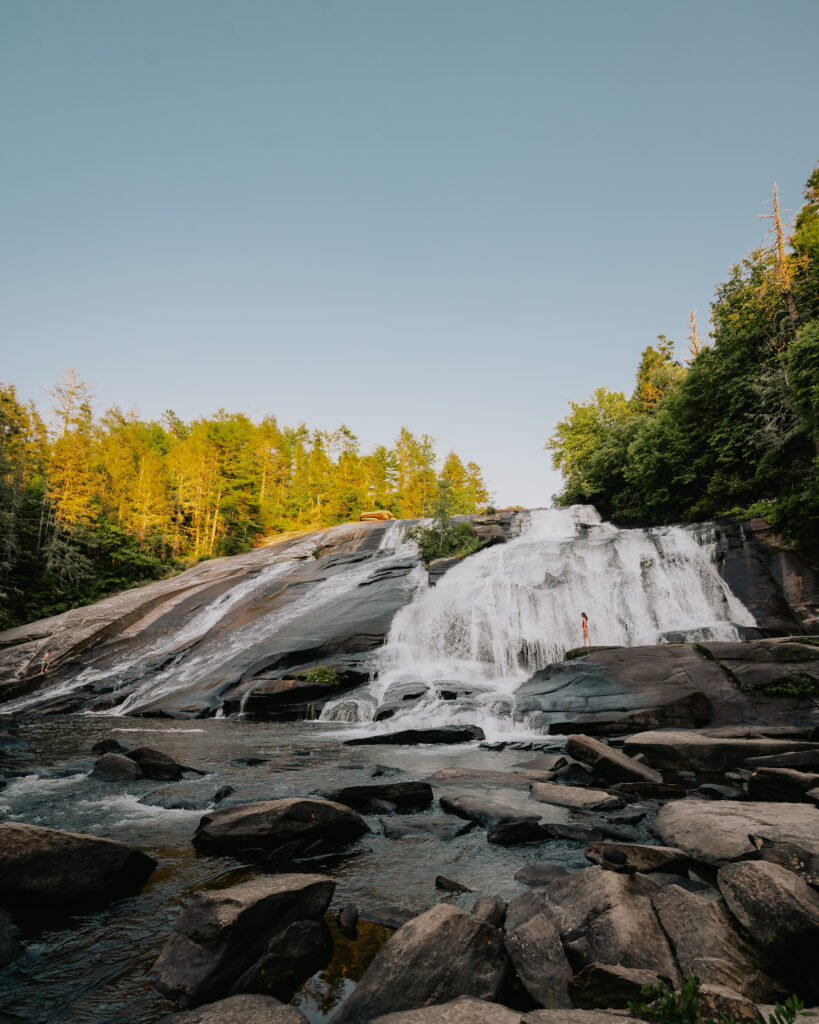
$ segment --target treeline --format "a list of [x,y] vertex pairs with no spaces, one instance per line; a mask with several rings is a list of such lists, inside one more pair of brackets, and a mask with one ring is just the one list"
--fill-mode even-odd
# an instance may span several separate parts
[[333,432],[279,426],[274,416],[255,422],[245,415],[219,411],[215,416],[186,423],[169,410],[158,423],[112,408],[99,418],[93,414],[90,390],[74,369],[66,371],[52,392],[54,420],[49,430],[34,405],[20,402],[13,387],[0,384],[0,628],[54,614],[134,584],[158,578],[202,559],[247,550],[262,537],[287,531],[317,528],[357,519],[362,511],[382,507],[400,518],[426,516],[436,495],[438,476],[449,478],[455,510],[467,514],[487,502],[489,497],[480,468],[451,451],[440,466],[432,438],[402,429],[392,448],[381,445],[368,455],[360,452],[358,439],[345,425]]
[[591,502],[606,516],[625,522],[663,523],[720,516],[746,517],[761,516],[807,551],[819,555],[819,204],[819,166],[806,183],[805,200],[790,237],[782,225],[775,188],[773,193],[772,240],[735,267],[728,281],[718,286],[712,308],[711,343],[702,344],[692,312],[688,356],[683,363],[674,359],[673,344],[660,335],[659,344],[645,349],[638,367],[634,392],[629,396],[599,387],[587,401],[573,404],[547,443],[555,467],[563,471],[565,486],[558,503]]

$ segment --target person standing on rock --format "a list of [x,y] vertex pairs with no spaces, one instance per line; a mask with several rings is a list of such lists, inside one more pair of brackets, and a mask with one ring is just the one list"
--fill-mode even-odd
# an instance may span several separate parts
[[50,651],[47,650],[42,657],[40,674],[45,674],[48,672],[50,665]]
[[581,623],[583,642],[583,647],[590,646],[589,629],[588,617],[585,612],[581,612]]

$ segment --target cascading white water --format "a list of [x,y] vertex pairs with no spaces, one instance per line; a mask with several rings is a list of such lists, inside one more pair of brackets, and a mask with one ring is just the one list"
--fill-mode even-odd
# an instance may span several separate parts
[[[392,702],[404,727],[470,721],[483,725],[508,718],[512,693],[525,679],[582,643],[581,612],[589,615],[591,644],[632,646],[661,643],[664,634],[677,631],[695,639],[738,639],[737,625],[754,626],[754,619],[716,572],[713,543],[700,544],[693,532],[681,527],[623,530],[603,522],[591,506],[576,506],[565,509],[531,511],[518,537],[469,557],[446,573],[433,588],[421,581],[413,602],[396,614],[387,642],[378,659],[378,676],[365,692],[356,692],[324,708],[324,720],[371,722],[379,705]],[[468,691],[467,700],[442,700],[441,689]],[[425,694],[401,710],[400,695],[420,691]]]

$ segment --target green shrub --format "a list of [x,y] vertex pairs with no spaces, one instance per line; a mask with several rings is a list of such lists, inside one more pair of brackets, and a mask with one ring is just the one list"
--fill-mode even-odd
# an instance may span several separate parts
[[306,673],[304,677],[307,681],[323,684],[327,684],[335,686],[339,685],[340,680],[335,669],[325,666],[320,666]]
[[452,513],[454,502],[452,494],[452,482],[447,479],[440,479],[437,484],[436,496],[432,504],[432,524],[428,527],[418,525],[408,531],[408,537],[417,543],[420,556],[427,566],[433,559],[448,557],[462,557],[477,550],[483,545],[473,526],[470,521],[453,522]]
[[[675,992],[664,984],[643,986],[641,993],[643,1000],[639,1002],[633,1001],[628,1004],[629,1013],[634,1017],[657,1024],[738,1024],[733,1017],[720,1017],[718,1021],[711,1018],[704,1021],[700,1015],[698,994],[701,983],[699,978],[684,973],[680,992]],[[792,995],[782,1004],[776,1003],[768,1024],[793,1024],[798,1014],[814,1016],[810,1011],[804,1012],[804,1005],[796,995]]]

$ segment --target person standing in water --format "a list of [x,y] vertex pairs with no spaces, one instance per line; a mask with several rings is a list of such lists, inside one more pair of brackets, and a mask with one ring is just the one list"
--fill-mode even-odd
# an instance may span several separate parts
[[581,612],[581,623],[583,642],[583,647],[590,646],[589,629],[588,617],[585,612]]

